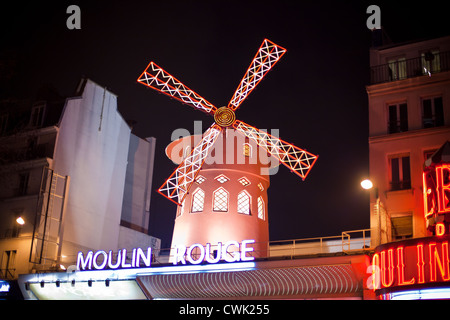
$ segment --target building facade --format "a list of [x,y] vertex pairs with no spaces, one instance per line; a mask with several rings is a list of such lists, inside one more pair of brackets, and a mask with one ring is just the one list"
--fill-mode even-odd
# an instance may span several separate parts
[[140,139],[131,133],[131,129],[117,110],[117,96],[89,79],[81,79],[74,97],[38,101],[32,104],[4,102],[0,111],[1,126],[0,147],[1,151],[0,178],[0,279],[16,279],[19,274],[52,270],[56,271],[75,264],[77,252],[102,248],[115,251],[122,248],[146,246],[160,247],[160,240],[148,235],[149,207],[155,143],[155,138]]
[[371,48],[370,53],[371,84],[366,87],[369,103],[369,145],[370,177],[375,187],[371,196],[371,239],[374,246],[388,242],[412,238],[418,238],[430,235],[427,229],[423,211],[423,201],[422,176],[424,161],[450,138],[450,36],[436,39],[393,45],[387,45]]

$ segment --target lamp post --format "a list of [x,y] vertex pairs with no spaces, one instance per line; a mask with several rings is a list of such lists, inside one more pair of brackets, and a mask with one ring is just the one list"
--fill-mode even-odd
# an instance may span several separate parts
[[[380,245],[382,241],[382,230],[381,226],[382,218],[381,220],[380,200],[378,192],[378,188],[374,186],[373,182],[369,179],[364,179],[366,180],[361,181],[361,187],[366,190],[372,190],[373,188],[375,199],[376,199],[375,206],[375,210],[372,210],[372,205],[370,205],[370,213],[375,215],[376,213],[378,216],[378,224],[376,232],[375,231],[373,235],[377,234],[377,238],[373,239],[373,237],[371,237],[371,246],[374,247]],[[372,227],[372,216],[371,218],[371,229]]]

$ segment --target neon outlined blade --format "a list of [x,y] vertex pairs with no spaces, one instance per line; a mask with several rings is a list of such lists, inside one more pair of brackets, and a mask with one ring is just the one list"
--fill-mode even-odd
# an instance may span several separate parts
[[255,143],[263,148],[278,159],[280,162],[303,179],[305,179],[318,158],[318,156],[301,149],[293,145],[245,123],[238,120],[232,125],[236,130],[255,142]]
[[267,39],[265,39],[259,49],[248,69],[240,83],[228,105],[233,111],[237,109],[243,101],[281,57],[285,54],[286,50]]
[[221,131],[221,127],[214,123],[203,135],[202,139],[192,151],[188,157],[182,162],[172,174],[158,190],[158,192],[178,205],[180,206],[196,178],[205,160],[209,153],[209,151],[214,144]]
[[140,83],[178,100],[195,108],[210,114],[214,114],[217,108],[209,102],[190,89],[153,62],[151,62],[137,80]]

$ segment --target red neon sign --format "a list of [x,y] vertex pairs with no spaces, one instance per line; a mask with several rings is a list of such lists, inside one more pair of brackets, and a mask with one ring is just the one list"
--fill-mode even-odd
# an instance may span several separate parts
[[440,164],[434,168],[426,170],[423,174],[424,211],[426,220],[436,214],[442,214],[450,212],[450,164]]
[[416,285],[431,283],[445,282],[450,281],[450,269],[449,246],[450,236],[442,236],[438,237],[433,237],[409,240],[383,245],[378,247],[372,259],[372,275],[369,284],[372,284],[374,290],[401,286]]
[[450,212],[450,164],[444,164],[436,167],[436,175],[437,185],[436,192],[437,190],[438,208],[438,213]]

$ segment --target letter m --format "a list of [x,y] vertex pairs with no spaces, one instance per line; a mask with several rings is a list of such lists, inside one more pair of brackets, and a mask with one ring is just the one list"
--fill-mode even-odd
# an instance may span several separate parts
[[92,268],[93,251],[89,251],[85,259],[83,258],[83,254],[82,252],[78,252],[77,261],[77,270],[81,270],[90,269]]

